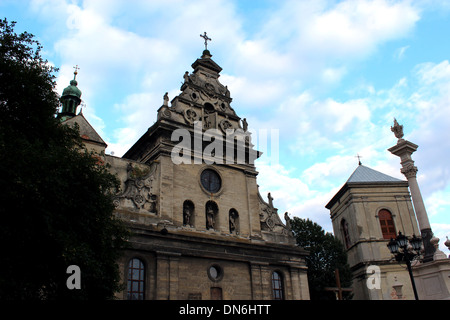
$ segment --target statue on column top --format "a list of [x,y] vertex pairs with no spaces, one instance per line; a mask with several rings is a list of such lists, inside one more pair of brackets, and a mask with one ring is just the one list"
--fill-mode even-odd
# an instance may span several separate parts
[[399,139],[402,139],[404,135],[403,132],[403,125],[399,125],[399,124],[395,118],[394,119],[394,124],[393,128],[391,125],[391,131],[394,132],[395,137]]

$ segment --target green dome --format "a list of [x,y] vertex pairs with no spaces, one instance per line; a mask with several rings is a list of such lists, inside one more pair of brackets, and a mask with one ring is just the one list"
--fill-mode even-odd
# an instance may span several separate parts
[[70,85],[64,89],[61,97],[68,96],[74,96],[80,98],[82,93],[80,89],[77,88],[77,81],[75,80],[71,80],[70,83]]

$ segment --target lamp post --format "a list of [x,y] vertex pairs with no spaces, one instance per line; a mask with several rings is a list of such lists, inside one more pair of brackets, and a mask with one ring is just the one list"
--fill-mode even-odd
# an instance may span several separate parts
[[411,265],[411,261],[417,257],[419,257],[422,244],[422,239],[413,235],[413,237],[409,239],[400,232],[399,233],[395,240],[392,237],[387,246],[391,253],[395,255],[396,262],[405,262],[407,266],[413,290],[414,294],[416,300],[419,300],[412,271]]

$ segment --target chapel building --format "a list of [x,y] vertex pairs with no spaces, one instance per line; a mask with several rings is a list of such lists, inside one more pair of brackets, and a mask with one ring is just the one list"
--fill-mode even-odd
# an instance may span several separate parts
[[[335,237],[341,241],[347,251],[348,261],[353,274],[352,290],[354,300],[380,300],[403,299],[414,299],[413,291],[407,269],[395,261],[387,246],[391,238],[396,238],[399,231],[406,235],[420,235],[408,187],[408,182],[392,177],[370,168],[360,163],[342,187],[326,206],[330,213]],[[373,277],[377,278],[372,282]]]
[[[326,206],[330,211],[334,234],[345,246],[353,276],[352,288],[355,300],[450,300],[450,259],[438,248],[439,238],[434,237],[429,224],[427,215],[416,179],[417,168],[411,158],[411,154],[419,147],[403,139],[401,133],[397,145],[387,150],[400,154],[401,148],[408,156],[402,155],[402,172],[407,177],[408,181],[397,179],[360,164],[342,187]],[[403,257],[397,253],[393,254],[387,246],[401,234],[410,240],[408,248],[411,268],[411,275]],[[417,251],[411,246],[411,240],[415,237],[419,237],[423,246]],[[394,129],[400,125],[395,121]]]

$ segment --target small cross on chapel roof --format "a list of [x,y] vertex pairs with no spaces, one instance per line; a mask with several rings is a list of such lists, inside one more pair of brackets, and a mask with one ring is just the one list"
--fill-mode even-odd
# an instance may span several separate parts
[[358,158],[358,164],[361,165],[362,165],[361,160],[362,156],[361,156],[358,154],[354,157]]

